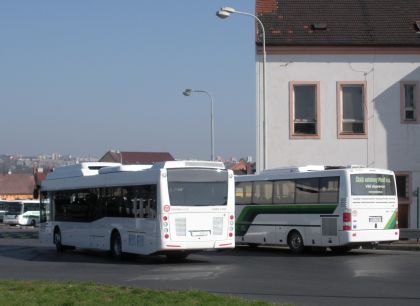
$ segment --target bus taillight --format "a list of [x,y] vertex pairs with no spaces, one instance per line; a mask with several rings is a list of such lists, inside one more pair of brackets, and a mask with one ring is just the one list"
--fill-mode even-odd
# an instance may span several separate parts
[[399,228],[398,217],[398,210],[396,210],[396,219],[395,228],[398,229]]
[[234,217],[235,219],[234,215],[230,215],[229,218],[230,219],[229,224],[229,237],[233,237],[234,225],[235,221],[234,223]]
[[343,230],[345,231],[347,231],[351,230],[351,223],[352,219],[351,212],[349,211],[347,211],[343,213]]
[[169,237],[169,223],[168,218],[166,215],[162,217],[162,229],[164,236],[165,239],[168,239]]

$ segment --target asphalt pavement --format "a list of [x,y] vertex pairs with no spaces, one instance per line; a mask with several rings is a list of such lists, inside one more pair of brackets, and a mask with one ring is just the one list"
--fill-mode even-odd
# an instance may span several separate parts
[[[187,260],[179,262],[169,262],[162,256],[131,256],[122,262],[116,262],[110,258],[106,252],[95,252],[77,249],[63,253],[57,253],[55,248],[42,246],[37,239],[37,228],[0,226],[0,279],[8,279],[91,282],[165,290],[183,290],[194,289],[216,294],[239,296],[248,299],[255,299],[278,303],[314,306],[322,305],[359,306],[371,306],[420,305],[420,256],[410,248],[417,248],[419,244],[415,241],[401,241],[396,243],[379,245],[377,249],[359,249],[343,255],[335,255],[330,252],[310,252],[300,255],[294,255],[286,248],[261,247],[255,248],[241,247],[223,252],[204,252],[190,255]],[[386,247],[394,249],[380,249]]]
[[[0,223],[0,238],[5,238],[28,239],[38,239],[38,228],[31,226],[13,226],[5,225]],[[380,250],[418,251],[420,251],[420,241],[416,239],[408,239],[406,240],[401,240],[389,243],[380,243],[373,248]]]

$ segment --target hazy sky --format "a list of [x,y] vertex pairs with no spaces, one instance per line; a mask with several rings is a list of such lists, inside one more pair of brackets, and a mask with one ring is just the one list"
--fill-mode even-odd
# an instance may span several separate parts
[[205,94],[195,94],[187,98],[181,94],[185,88],[208,90],[214,98],[215,130],[215,155],[240,157],[255,156],[255,66],[254,19],[236,14],[222,21],[214,14],[221,6],[231,6],[241,11],[255,12],[254,0],[144,0],[140,1],[80,0],[16,0],[0,2],[0,154],[18,153],[31,155],[56,152],[82,156],[101,156],[109,149],[128,151],[169,151],[177,158],[209,159],[210,155],[210,101]]

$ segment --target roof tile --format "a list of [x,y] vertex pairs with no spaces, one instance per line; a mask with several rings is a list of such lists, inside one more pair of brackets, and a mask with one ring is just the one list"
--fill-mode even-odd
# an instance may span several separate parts
[[[416,20],[420,20],[420,0],[414,0],[319,0],[256,0],[256,13],[263,23],[266,30],[266,46],[359,46],[420,47],[420,36],[417,32],[415,26]],[[326,30],[314,30],[312,24],[319,24],[323,23],[327,25]],[[262,43],[261,35],[257,35],[257,45]]]

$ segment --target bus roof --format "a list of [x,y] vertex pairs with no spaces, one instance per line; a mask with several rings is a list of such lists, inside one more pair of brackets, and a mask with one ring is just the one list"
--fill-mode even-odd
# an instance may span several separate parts
[[92,176],[120,172],[129,172],[142,171],[150,169],[154,170],[163,168],[167,169],[174,168],[204,168],[225,169],[223,162],[203,161],[166,161],[164,162],[159,162],[152,165],[141,165],[137,164],[133,165],[123,165],[119,163],[93,162],[86,162],[78,164],[59,167],[52,172],[48,174],[45,180],[52,180],[76,177]]
[[208,168],[221,169],[225,169],[223,162],[209,161],[189,160],[185,160],[187,161],[168,161],[155,163],[152,168],[156,169],[157,168],[164,168],[168,169],[173,168]]
[[311,177],[311,174],[316,175],[322,174],[325,175],[335,175],[339,172],[360,173],[374,173],[389,174],[393,174],[393,171],[385,169],[374,168],[370,168],[362,166],[353,165],[345,166],[334,166],[312,165],[307,166],[291,167],[276,168],[263,170],[259,173],[252,175],[239,175],[235,177],[239,181],[245,181],[252,180],[253,177],[264,180],[265,179],[271,179],[277,177],[277,176],[288,177],[288,175],[297,175],[301,174],[303,175],[307,174]]

